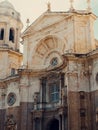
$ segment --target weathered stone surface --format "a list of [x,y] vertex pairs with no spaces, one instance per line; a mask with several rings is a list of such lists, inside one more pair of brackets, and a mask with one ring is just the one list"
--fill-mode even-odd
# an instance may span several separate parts
[[[98,130],[98,51],[97,47],[98,41],[94,37],[93,27],[94,21],[96,17],[92,12],[84,11],[75,11],[71,10],[67,12],[53,12],[49,11],[44,13],[30,26],[26,29],[22,35],[23,43],[24,47],[23,58],[23,62],[22,60],[22,54],[18,52],[19,47],[19,43],[20,33],[22,28],[22,24],[20,20],[20,16],[14,8],[8,1],[4,1],[8,5],[6,8],[1,6],[0,7],[0,28],[3,28],[5,32],[4,35],[4,39],[0,40],[0,130],[4,130],[5,123],[9,117],[13,117],[13,122],[16,122],[17,130],[48,130],[52,129],[63,130]],[[11,69],[17,70],[17,73],[11,75]],[[13,35],[9,38],[12,27],[14,31]],[[5,15],[6,10],[9,15]],[[7,7],[11,6],[11,10]],[[24,66],[21,66],[22,61]],[[14,39],[12,38],[14,34]]]

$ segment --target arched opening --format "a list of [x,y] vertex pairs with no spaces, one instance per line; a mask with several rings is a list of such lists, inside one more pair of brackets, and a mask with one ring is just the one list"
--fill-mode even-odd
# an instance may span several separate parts
[[15,75],[15,68],[11,68],[11,74],[12,76]]
[[59,120],[55,119],[53,119],[53,121],[52,119],[48,125],[48,130],[59,130]]
[[0,40],[3,40],[4,38],[4,29],[2,28],[0,32]]
[[14,44],[14,37],[15,33],[14,35],[14,29],[12,28],[10,28],[9,37],[9,41],[12,41]]
[[[40,40],[37,44],[34,49],[34,54],[33,52],[32,57],[31,62],[32,60],[32,66],[30,67],[34,67],[33,66],[37,68],[38,67],[40,66],[40,69],[42,66],[42,69],[48,67],[53,67],[54,63],[53,59],[51,62],[50,60],[54,58],[55,58],[54,61],[55,59],[55,64],[58,65],[54,67],[56,67],[60,64],[62,63],[61,55],[65,52],[66,48],[66,42],[64,38],[63,40],[58,37],[54,36],[46,36],[46,37]],[[58,58],[58,62],[57,60]]]

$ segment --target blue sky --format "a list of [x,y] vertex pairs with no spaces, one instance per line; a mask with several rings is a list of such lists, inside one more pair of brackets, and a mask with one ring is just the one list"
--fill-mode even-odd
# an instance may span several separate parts
[[[26,25],[26,19],[28,18],[30,19],[30,23],[31,23],[37,18],[44,12],[47,10],[47,3],[49,2],[51,3],[51,7],[53,11],[66,11],[68,10],[70,6],[69,1],[71,0],[9,0],[9,2],[11,2],[14,6],[17,11],[20,12],[22,21],[24,25],[24,29]],[[80,9],[85,9],[87,8],[87,4],[86,1],[88,0],[74,0],[74,8],[80,10],[78,9],[82,10]],[[91,0],[91,5],[93,13],[95,13],[98,17],[98,0]],[[94,28],[95,32],[95,36],[98,40],[98,19],[95,23],[95,27]],[[4,1],[2,0],[0,0],[0,1]]]

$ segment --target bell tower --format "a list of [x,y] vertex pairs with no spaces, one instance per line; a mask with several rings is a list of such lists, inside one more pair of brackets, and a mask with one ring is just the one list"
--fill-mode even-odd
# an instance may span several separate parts
[[96,49],[95,41],[94,32],[94,23],[97,18],[95,14],[93,14],[91,7],[91,0],[87,0],[87,9],[83,10],[76,10],[74,7],[74,1],[76,0],[70,0],[70,7],[69,14],[70,12],[73,16],[71,20],[70,19],[71,23],[71,24],[73,27],[71,32],[73,32],[72,36],[70,35],[71,38],[68,40],[72,39],[70,40],[74,39],[72,40],[74,41],[70,42],[72,46],[72,49],[74,53],[83,54],[89,53],[90,52]]
[[11,74],[15,74],[17,69],[19,68],[22,58],[22,54],[19,51],[19,41],[21,30],[23,26],[21,21],[20,19],[20,15],[15,9],[11,3],[7,0],[5,0],[0,3],[0,70],[1,76],[0,74],[0,79],[3,78],[10,76]]

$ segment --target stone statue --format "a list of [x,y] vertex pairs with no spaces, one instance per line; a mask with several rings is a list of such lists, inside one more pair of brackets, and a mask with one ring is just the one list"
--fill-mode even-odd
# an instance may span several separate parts
[[47,11],[51,11],[51,5],[49,1],[47,4]]
[[15,119],[14,121],[14,116],[13,115],[9,115],[9,117],[8,115],[5,123],[5,130],[17,130],[16,123]]

